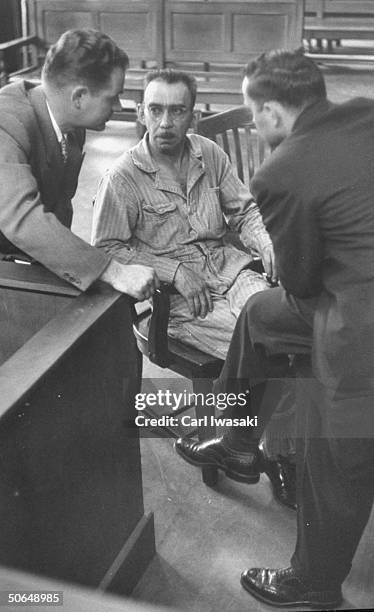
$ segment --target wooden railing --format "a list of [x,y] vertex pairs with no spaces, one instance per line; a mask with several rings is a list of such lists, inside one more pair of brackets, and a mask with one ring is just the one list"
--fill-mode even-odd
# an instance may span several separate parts
[[135,416],[134,395],[140,387],[140,361],[132,331],[131,305],[128,298],[101,284],[82,294],[38,265],[28,265],[0,262],[0,464],[0,517],[3,528],[0,533],[0,565],[81,584],[129,594],[154,553],[153,516],[144,514],[138,431],[130,425]]

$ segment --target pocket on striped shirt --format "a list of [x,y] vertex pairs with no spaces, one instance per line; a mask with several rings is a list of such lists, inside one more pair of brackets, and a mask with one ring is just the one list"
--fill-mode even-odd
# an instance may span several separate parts
[[175,245],[178,241],[179,225],[179,219],[176,213],[177,207],[176,203],[171,201],[157,203],[148,203],[144,205],[142,209],[143,215],[143,219],[138,225],[138,230],[139,238],[154,249],[161,249]]
[[146,213],[149,213],[156,216],[158,215],[162,215],[173,212],[175,211],[177,207],[175,202],[171,201],[162,201],[160,202],[156,202],[144,204],[143,209]]

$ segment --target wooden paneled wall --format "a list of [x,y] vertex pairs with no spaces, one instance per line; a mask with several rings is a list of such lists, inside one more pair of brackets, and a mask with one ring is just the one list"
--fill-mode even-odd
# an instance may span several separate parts
[[180,61],[197,60],[210,62],[243,64],[252,56],[273,48],[286,48],[291,49],[299,46],[301,42],[303,7],[303,2],[294,1],[250,2],[224,2],[220,1],[200,2],[165,0],[165,61]]
[[162,30],[162,0],[33,0],[31,22],[39,38],[46,42],[48,46],[54,43],[64,31],[73,28],[94,28],[109,34],[129,54],[132,65],[145,67],[145,63],[161,65],[163,60],[162,38],[160,34]]
[[161,67],[170,62],[187,62],[191,61],[243,64],[250,57],[270,48],[295,48],[301,43],[304,0],[221,1],[139,0],[44,0],[33,0],[32,21],[35,25],[36,34],[49,45],[53,43],[65,29],[80,27],[91,27],[99,29],[111,35],[129,54],[132,67],[156,64]]

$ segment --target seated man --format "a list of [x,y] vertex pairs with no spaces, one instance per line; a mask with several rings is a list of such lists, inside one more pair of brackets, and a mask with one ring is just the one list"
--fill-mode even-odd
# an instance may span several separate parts
[[72,216],[72,203],[83,158],[82,152],[86,129],[103,130],[112,113],[119,105],[119,94],[123,91],[125,72],[128,65],[128,55],[108,36],[98,31],[81,29],[66,31],[49,50],[43,67],[41,85],[21,80],[0,89],[0,169],[1,191],[0,222],[0,259],[27,258],[36,260],[59,276],[82,290],[86,290],[95,280],[99,279],[139,300],[150,297],[159,282],[150,266],[125,266],[82,240],[70,231]]
[[257,273],[247,268],[252,259],[250,255],[224,243],[228,225],[239,231],[243,245],[258,249],[268,273],[275,277],[273,254],[271,241],[263,225],[261,216],[248,190],[235,175],[225,153],[214,143],[198,135],[186,135],[192,121],[196,90],[196,80],[184,72],[161,70],[147,74],[143,103],[139,112],[139,118],[149,131],[140,143],[122,156],[104,178],[97,194],[93,224],[93,243],[121,262],[143,264],[154,267],[161,281],[174,285],[179,294],[171,297],[169,335],[224,360],[238,314],[249,296],[267,287],[266,281]]
[[374,101],[358,99],[334,106],[327,99],[323,76],[315,64],[299,52],[276,51],[264,54],[247,66],[243,92],[259,131],[274,151],[253,177],[252,187],[273,241],[282,286],[251,297],[238,318],[225,364],[215,387],[215,391],[240,393],[250,387],[250,400],[245,407],[236,406],[232,411],[236,417],[258,414],[261,425],[258,431],[250,428],[233,428],[221,438],[197,443],[187,439],[177,441],[176,447],[179,454],[192,464],[224,466],[258,475],[257,438],[276,404],[281,377],[290,376],[289,355],[294,354],[298,372],[297,388],[302,390],[297,407],[298,424],[297,435],[297,541],[290,567],[283,569],[251,568],[243,573],[241,583],[247,591],[262,602],[281,607],[310,606],[325,610],[341,605],[343,583],[351,568],[352,560],[370,514],[374,498],[374,383],[374,320],[373,316],[374,288],[373,262],[374,254],[374,182],[372,169],[374,153]]
[[[249,191],[236,176],[224,151],[211,141],[198,135],[186,135],[192,121],[197,84],[193,77],[183,72],[162,70],[149,73],[145,82],[144,103],[140,108],[139,117],[148,130],[142,141],[132,149],[124,153],[103,179],[96,198],[93,223],[93,244],[103,249],[112,257],[125,264],[144,264],[154,267],[160,280],[173,285],[179,293],[171,296],[169,335],[220,358],[225,358],[238,315],[249,296],[268,287],[262,276],[247,268],[252,259],[250,255],[224,242],[228,225],[238,231],[244,246],[255,248],[261,255],[266,272],[272,279],[276,280],[272,243],[264,227],[260,213]],[[294,504],[293,495],[290,491],[291,503],[286,496],[286,503]],[[247,482],[254,482],[249,476]]]

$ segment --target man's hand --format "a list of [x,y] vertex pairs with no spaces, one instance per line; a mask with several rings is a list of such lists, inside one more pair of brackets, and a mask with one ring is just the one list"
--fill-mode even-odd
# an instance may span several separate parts
[[157,275],[151,267],[140,265],[126,265],[112,259],[108,266],[99,279],[108,283],[115,289],[121,292],[125,293],[139,301],[142,301],[152,296],[154,292],[160,285]]
[[184,264],[180,264],[175,275],[174,282],[174,286],[178,291],[186,300],[190,311],[193,316],[205,318],[208,312],[213,310],[213,303],[210,291],[203,279]]
[[277,269],[276,266],[274,252],[272,244],[269,244],[261,250],[260,254],[266,275],[270,279],[272,283],[277,283],[278,281]]

